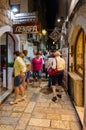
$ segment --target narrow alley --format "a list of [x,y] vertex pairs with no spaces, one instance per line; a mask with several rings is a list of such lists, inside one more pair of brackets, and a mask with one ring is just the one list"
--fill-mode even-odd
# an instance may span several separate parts
[[[0,0],[0,130],[86,130],[86,0]],[[29,83],[27,87],[26,94],[24,92],[25,82]],[[37,78],[39,79],[39,86],[37,80],[34,87],[33,80]],[[53,76],[48,71],[52,69],[55,72]],[[22,94],[24,101],[19,102],[18,98],[20,99]],[[60,92],[56,91],[56,85],[58,84]],[[61,94],[61,86],[65,86],[64,87]],[[14,98],[14,91],[15,89],[15,101]],[[19,94],[19,88],[22,91]],[[41,77],[43,80],[41,85]],[[52,87],[52,91],[50,88],[47,87]],[[31,81],[29,81],[31,77]]]
[[26,93],[26,100],[24,101],[19,102],[19,103],[14,105],[10,105],[9,102],[12,101],[13,97],[14,97],[14,93],[11,94],[0,106],[0,130],[81,130],[81,128],[80,123],[74,108],[71,102],[69,97],[65,92],[63,89],[62,95],[62,99],[58,99],[56,102],[56,103],[51,101],[51,99],[53,95],[52,91],[48,91],[47,86],[47,82],[43,81],[42,84],[43,84],[43,88],[39,88],[36,81],[34,88],[31,83],[28,86]]

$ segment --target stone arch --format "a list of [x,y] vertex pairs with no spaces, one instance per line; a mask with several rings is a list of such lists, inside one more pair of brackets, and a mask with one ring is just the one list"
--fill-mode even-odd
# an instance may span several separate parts
[[73,30],[72,33],[70,40],[70,45],[75,45],[76,40],[78,33],[81,29],[82,27],[80,25],[76,25]]
[[20,50],[20,39],[18,35],[16,33],[16,35],[11,32],[13,32],[12,27],[7,25],[8,26],[4,26],[0,27],[0,36],[2,36],[5,32],[9,32],[11,36],[12,36],[15,41],[15,48],[16,50]]
[[70,66],[71,64],[72,63],[73,68],[72,69],[74,72],[74,64],[75,52],[75,48],[77,37],[81,29],[84,31],[84,30],[81,25],[75,25],[73,29],[72,27],[72,31],[69,44],[70,52],[71,53],[70,60],[71,58],[73,59],[69,61]]

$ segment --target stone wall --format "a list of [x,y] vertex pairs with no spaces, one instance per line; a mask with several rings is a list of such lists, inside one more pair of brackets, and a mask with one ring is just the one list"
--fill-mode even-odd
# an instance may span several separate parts
[[[86,3],[85,3],[79,7],[72,20],[70,24],[69,31],[69,37],[68,41],[70,42],[70,39],[73,31],[76,25],[77,26],[78,25],[82,27],[85,32],[86,32]],[[76,35],[76,32],[75,33]]]
[[11,13],[9,10],[1,9],[0,10],[0,26],[8,25],[12,26]]
[[11,16],[11,10],[10,12],[9,4],[8,0],[0,0],[0,26],[8,25],[12,25]]
[[[75,62],[74,64],[75,60],[74,61],[75,57],[75,53],[74,50],[75,52],[75,47],[76,39],[81,28],[82,28],[85,33],[86,31],[86,3],[84,3],[78,7],[74,15],[73,16],[73,17],[69,24],[69,28],[68,32],[69,36],[68,34],[69,49],[69,72],[70,72],[69,76],[72,83],[72,88],[70,83],[70,85],[69,85],[71,93],[73,92],[74,96],[73,97],[76,105],[81,106],[85,105],[84,104],[82,99],[84,99],[83,95],[84,95],[83,93],[84,91],[83,92],[84,88],[82,87],[86,85],[83,85],[83,79],[84,77],[81,78],[78,74],[75,73],[75,74],[77,78],[77,82],[76,79],[75,80],[74,76],[70,76],[75,72]],[[74,88],[74,90],[71,89]],[[80,95],[81,97],[78,96]]]
[[21,2],[21,0],[10,0],[10,4],[20,4]]
[[8,0],[0,0],[0,10],[1,8],[5,9],[9,9],[9,4]]
[[72,63],[72,67],[68,69],[71,71],[74,71],[74,48],[77,35],[80,29],[83,28],[84,32],[86,32],[86,3],[82,3],[84,4],[80,6],[77,10],[72,20],[69,25],[68,34],[70,35],[68,35],[69,49],[69,55],[70,53],[69,57],[70,57],[69,61],[69,65],[70,67]]

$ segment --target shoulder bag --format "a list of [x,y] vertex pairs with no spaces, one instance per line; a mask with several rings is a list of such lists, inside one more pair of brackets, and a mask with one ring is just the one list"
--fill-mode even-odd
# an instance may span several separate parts
[[47,73],[52,76],[55,76],[56,75],[58,71],[57,66],[57,60],[55,58],[56,62],[56,68],[54,69],[51,67],[47,69]]

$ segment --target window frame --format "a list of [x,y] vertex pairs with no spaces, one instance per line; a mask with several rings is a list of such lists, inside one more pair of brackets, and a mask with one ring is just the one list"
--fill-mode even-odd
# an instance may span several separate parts
[[82,50],[83,56],[82,55],[83,59],[83,71],[84,69],[84,47],[85,49],[84,40],[84,30],[81,28],[78,33],[77,37],[75,41],[75,49],[74,62],[74,71],[81,77],[83,77],[84,74],[84,70],[82,75],[77,69],[77,62],[76,64],[77,60],[77,49],[76,51],[77,47],[77,44],[79,44],[78,40],[80,36],[81,32],[82,34],[82,39],[83,49],[82,47],[83,52]]

